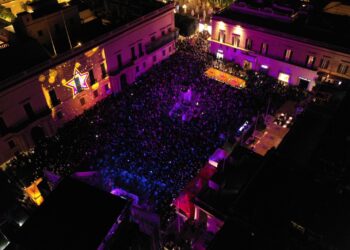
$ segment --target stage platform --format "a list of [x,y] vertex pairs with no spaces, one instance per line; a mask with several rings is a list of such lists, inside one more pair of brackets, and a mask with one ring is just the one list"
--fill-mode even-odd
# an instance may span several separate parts
[[215,80],[229,85],[236,88],[241,89],[246,87],[246,83],[245,80],[219,70],[211,67],[205,72],[206,76]]

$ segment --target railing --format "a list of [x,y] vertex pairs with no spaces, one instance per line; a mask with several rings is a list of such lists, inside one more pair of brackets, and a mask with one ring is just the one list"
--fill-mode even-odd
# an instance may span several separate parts
[[34,115],[34,116],[18,123],[12,126],[7,128],[1,135],[0,133],[0,137],[4,136],[10,133],[17,133],[26,127],[30,124],[50,114],[51,114],[51,109],[47,108],[35,114]]
[[171,33],[166,34],[159,38],[154,41],[151,42],[146,45],[146,53],[149,54],[153,52],[172,41],[177,39],[179,34],[179,30],[176,28],[175,30],[170,32]]
[[279,61],[283,62],[300,67],[314,71],[317,71],[317,67],[315,66],[309,67],[305,64],[291,60],[290,61],[284,60],[284,58],[271,55],[267,54],[262,54],[255,52],[256,53],[269,58]]
[[242,51],[243,54],[254,56],[260,55],[265,57],[269,58],[282,62],[300,67],[314,71],[318,70],[316,66],[311,67],[307,67],[305,64],[293,61],[294,60],[288,61],[283,59],[285,58],[282,57],[274,56],[270,54],[263,54],[257,51],[252,50],[248,50],[244,48],[234,46],[231,44],[226,43],[218,41],[219,40],[213,39],[212,38],[207,40],[224,45],[238,50]]
[[122,71],[125,69],[134,65],[134,60],[132,60],[126,63],[114,70],[109,71],[108,74],[109,76],[113,76],[117,75]]

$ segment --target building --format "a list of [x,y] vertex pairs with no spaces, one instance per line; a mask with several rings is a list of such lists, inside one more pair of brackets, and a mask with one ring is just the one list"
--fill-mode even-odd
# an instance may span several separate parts
[[24,11],[24,7],[23,9],[25,3],[29,1],[23,0],[1,0],[0,3],[0,5],[4,7],[5,8],[10,9],[10,10],[15,16],[18,12],[19,13]]
[[[11,158],[17,152],[28,150],[43,137],[54,135],[57,128],[93,106],[99,101],[114,93],[121,91],[134,82],[136,78],[156,64],[167,58],[175,52],[175,42],[178,32],[175,28],[174,20],[173,3],[164,4],[159,2],[134,0],[128,2],[128,6],[136,5],[138,10],[136,15],[111,22],[103,18],[98,18],[91,13],[86,5],[62,4],[36,2],[32,10],[19,14],[15,25],[16,31],[15,37],[8,42],[8,46],[0,51],[0,57],[12,59],[2,61],[0,65],[4,73],[0,78],[0,164]],[[48,10],[47,5],[56,7]],[[111,14],[106,9],[106,17]],[[115,9],[118,2],[113,2]]]
[[213,240],[205,245],[205,249],[220,249],[224,246],[231,245],[241,249],[294,249],[298,250],[311,249],[349,249],[350,243],[346,233],[349,229],[349,183],[349,161],[350,143],[348,130],[349,122],[346,115],[349,111],[350,96],[348,90],[319,84],[315,89],[317,93],[313,101],[303,113],[299,115],[291,129],[277,149],[273,149],[263,158],[241,149],[239,150],[250,157],[240,157],[240,151],[232,151],[232,158],[240,163],[235,165],[229,161],[225,168],[219,167],[217,174],[213,175],[207,188],[202,190],[195,198],[196,214],[195,219],[205,225],[206,231],[212,235]]
[[129,207],[129,202],[122,198],[113,195],[73,179],[68,178],[61,181],[49,196],[47,200],[33,213],[21,227],[15,238],[10,241],[9,250],[12,246],[17,249],[106,249],[106,247],[112,240],[114,235],[118,233],[121,225],[128,221]]
[[237,146],[232,152],[228,159],[219,163],[218,170],[210,179],[207,186],[201,190],[193,200],[194,206],[195,206],[194,219],[204,224],[207,231],[214,234],[218,232],[224,224],[226,220],[232,216],[233,212],[232,208],[240,197],[251,180],[259,170],[262,160],[261,156],[241,146]]
[[284,84],[301,85],[311,90],[314,85],[319,82],[329,82],[339,84],[350,79],[350,49],[349,45],[350,37],[348,33],[343,30],[350,22],[349,17],[332,14],[320,11],[309,11],[313,8],[307,3],[299,4],[294,1],[276,1],[272,4],[259,1],[248,0],[235,2],[225,9],[213,15],[212,20],[212,33],[210,41],[210,51],[219,58],[240,64],[243,68],[266,72]]

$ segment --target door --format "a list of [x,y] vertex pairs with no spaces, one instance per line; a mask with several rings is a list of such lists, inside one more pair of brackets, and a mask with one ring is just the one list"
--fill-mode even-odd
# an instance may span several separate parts
[[127,74],[123,74],[120,76],[120,80],[121,90],[122,90],[126,89],[128,86],[126,75]]

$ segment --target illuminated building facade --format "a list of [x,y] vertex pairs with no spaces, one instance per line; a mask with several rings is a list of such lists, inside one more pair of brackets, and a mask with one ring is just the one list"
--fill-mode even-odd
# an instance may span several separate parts
[[13,14],[16,15],[19,13],[24,11],[24,9],[23,7],[26,2],[29,2],[25,0],[0,0],[0,5],[1,5],[6,8],[10,9]]
[[[322,18],[309,15],[306,4],[297,9],[275,4],[272,6],[266,5],[262,2],[260,7],[254,7],[247,2],[237,1],[229,7],[212,16],[212,33],[210,41],[210,51],[219,58],[240,64],[243,68],[264,71],[281,82],[286,84],[307,86],[310,90],[319,80],[338,84],[350,79],[350,60],[349,35],[338,31],[336,27],[340,29],[343,17],[338,16],[327,13],[322,13]],[[330,30],[321,20],[326,20],[333,25],[334,29]]]
[[[0,80],[0,164],[12,157],[14,153],[24,151],[29,149],[44,136],[51,136],[55,134],[57,128],[93,106],[99,101],[112,94],[120,91],[134,82],[136,78],[156,64],[167,58],[175,52],[175,40],[178,33],[174,25],[174,7],[173,3],[158,5],[150,11],[125,24],[107,29],[103,25],[101,29],[97,25],[97,30],[106,29],[103,33],[87,40],[83,40],[76,46],[54,56],[39,60],[37,64],[21,65],[24,63],[10,67],[7,63],[8,72],[13,71]],[[11,45],[0,52],[10,56],[14,49]],[[16,50],[18,60],[22,60],[24,52],[20,53]],[[87,28],[88,33],[93,33],[93,29]],[[91,23],[81,25],[83,30],[85,25],[91,25]],[[69,30],[73,40],[74,34]],[[16,71],[12,67],[20,68]],[[30,48],[25,48],[29,52]]]

